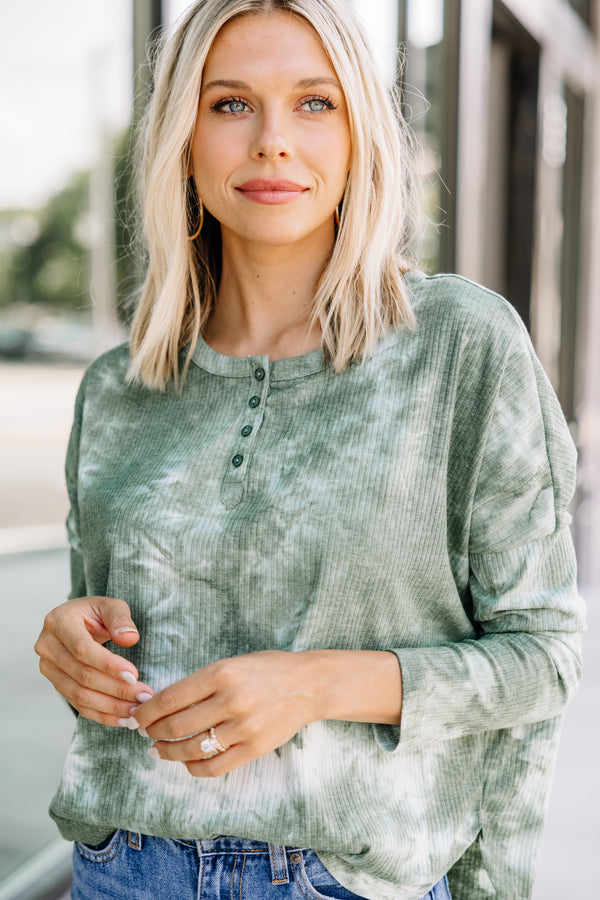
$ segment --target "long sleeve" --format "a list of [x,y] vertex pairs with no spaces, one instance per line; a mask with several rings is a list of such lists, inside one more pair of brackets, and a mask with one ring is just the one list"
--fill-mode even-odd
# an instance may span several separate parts
[[479,471],[472,507],[469,546],[469,585],[475,638],[442,646],[398,649],[404,692],[400,744],[407,746],[539,721],[558,714],[577,687],[580,674],[580,634],[583,627],[583,608],[577,592],[574,551],[568,526],[567,506],[574,492],[576,455],[560,406],[524,331],[521,327],[508,353],[482,448]]
[[67,451],[65,471],[67,489],[70,502],[70,508],[66,523],[67,533],[70,549],[71,585],[69,599],[87,595],[80,531],[80,521],[78,491],[79,452],[81,436],[81,426],[83,409],[85,377],[79,388],[75,403],[74,419]]

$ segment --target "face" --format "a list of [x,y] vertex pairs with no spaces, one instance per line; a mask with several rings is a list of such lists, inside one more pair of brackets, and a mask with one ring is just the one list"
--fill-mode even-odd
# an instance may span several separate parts
[[349,168],[351,140],[345,99],[336,74],[315,32],[309,26],[291,15],[276,13],[232,20],[218,33],[205,63],[197,120],[191,147],[191,166],[199,195],[208,211],[220,222],[224,243],[230,239],[275,247],[305,241],[332,244],[334,237],[334,211],[342,197]]

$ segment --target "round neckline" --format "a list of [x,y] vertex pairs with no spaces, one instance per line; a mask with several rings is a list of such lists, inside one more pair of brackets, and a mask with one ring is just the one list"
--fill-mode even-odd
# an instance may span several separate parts
[[321,347],[299,356],[280,359],[271,361],[267,355],[251,355],[244,357],[227,356],[215,350],[207,344],[200,334],[191,356],[194,363],[211,374],[228,377],[246,378],[253,373],[256,366],[269,367],[270,382],[282,381],[309,376],[329,367],[325,362],[323,350]]
[[[225,377],[244,378],[251,376],[257,366],[268,368],[270,382],[286,381],[310,376],[330,367],[331,363],[326,363],[322,346],[299,356],[280,359],[271,361],[267,355],[251,355],[244,357],[227,356],[215,350],[207,344],[200,334],[190,358],[200,368],[212,374]],[[421,281],[426,279],[426,274],[416,268],[403,274],[403,278],[411,294]],[[373,356],[399,341],[399,333],[389,332],[381,340]]]

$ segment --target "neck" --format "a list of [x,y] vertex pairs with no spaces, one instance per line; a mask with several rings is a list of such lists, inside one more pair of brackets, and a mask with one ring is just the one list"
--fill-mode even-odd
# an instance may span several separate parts
[[216,304],[204,333],[205,341],[216,350],[230,356],[267,355],[272,359],[301,355],[320,346],[321,332],[318,326],[311,327],[310,323],[318,281],[329,259],[333,242],[324,242],[322,233],[317,240],[303,241],[302,246],[294,245],[271,247],[250,244],[224,231],[223,243],[222,272]]

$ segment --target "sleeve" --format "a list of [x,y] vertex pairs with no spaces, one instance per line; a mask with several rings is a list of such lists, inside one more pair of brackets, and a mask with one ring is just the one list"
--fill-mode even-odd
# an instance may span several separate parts
[[569,529],[570,516],[566,510],[575,489],[576,452],[558,402],[521,323],[506,359],[479,458],[469,537],[469,584],[476,638],[442,646],[394,650],[402,667],[403,703],[399,744],[404,747],[541,721],[559,713],[576,689],[581,674],[580,633],[584,627],[584,607],[577,591],[575,556]]
[[77,395],[75,403],[74,419],[67,450],[65,470],[66,483],[70,504],[70,508],[66,522],[67,533],[70,549],[71,587],[69,599],[80,597],[87,595],[80,531],[80,521],[78,495],[78,478],[80,443],[85,384],[85,375]]

